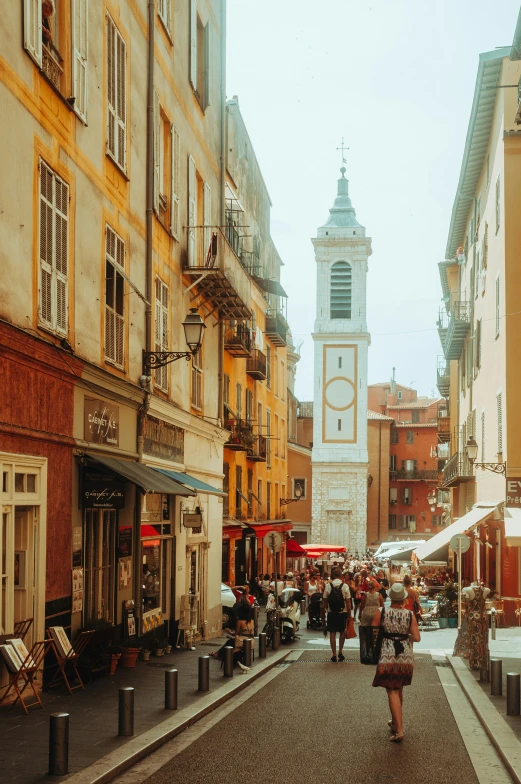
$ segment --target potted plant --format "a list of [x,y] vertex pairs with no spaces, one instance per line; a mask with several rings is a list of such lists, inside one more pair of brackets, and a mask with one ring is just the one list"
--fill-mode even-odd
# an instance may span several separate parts
[[151,641],[151,647],[153,652],[155,656],[163,656],[164,654],[165,641],[164,638],[159,638],[154,636]]
[[142,649],[141,652],[141,657],[143,661],[149,661],[150,659],[151,651],[148,649]]
[[445,587],[445,593],[448,603],[448,624],[449,628],[457,628],[458,612],[458,593],[457,588],[453,582],[448,582]]
[[109,671],[110,677],[114,675],[117,668],[118,663],[121,657],[121,651],[116,646],[111,646],[109,649],[108,654],[110,658],[109,661]]
[[444,629],[448,627],[449,606],[449,602],[446,596],[442,591],[436,595],[436,597],[438,604],[438,621],[440,629]]
[[121,656],[120,663],[122,667],[127,668],[132,668],[135,666],[140,649],[139,647],[134,647],[120,646]]
[[165,646],[164,648],[165,654],[170,654],[172,649],[172,646],[169,640],[167,640],[169,639],[165,640]]

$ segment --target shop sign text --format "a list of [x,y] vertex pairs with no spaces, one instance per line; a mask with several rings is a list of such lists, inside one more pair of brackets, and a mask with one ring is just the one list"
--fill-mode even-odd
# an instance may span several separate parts
[[119,408],[109,402],[96,399],[85,398],[84,411],[84,436],[86,441],[101,444],[106,444],[114,446],[119,446]]

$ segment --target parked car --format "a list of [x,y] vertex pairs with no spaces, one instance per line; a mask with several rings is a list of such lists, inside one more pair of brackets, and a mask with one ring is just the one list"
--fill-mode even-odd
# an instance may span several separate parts
[[222,582],[221,587],[222,618],[222,628],[234,628],[235,624],[235,617],[233,609],[236,599],[230,587]]

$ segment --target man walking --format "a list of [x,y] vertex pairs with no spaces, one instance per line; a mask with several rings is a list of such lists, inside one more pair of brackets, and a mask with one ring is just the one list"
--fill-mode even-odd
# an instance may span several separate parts
[[[324,604],[327,611],[327,630],[330,634],[330,642],[332,653],[331,661],[334,662],[346,660],[342,653],[346,634],[346,629],[348,618],[351,613],[351,603],[349,587],[342,580],[342,573],[340,568],[332,569],[331,581],[326,584],[323,595]],[[336,649],[336,634],[340,633],[339,644],[339,654],[337,660]]]

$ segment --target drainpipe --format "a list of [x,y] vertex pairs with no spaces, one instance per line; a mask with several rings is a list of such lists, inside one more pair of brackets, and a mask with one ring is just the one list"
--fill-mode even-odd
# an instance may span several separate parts
[[[220,227],[224,227],[226,215],[225,210],[226,168],[227,154],[227,121],[226,98],[226,0],[221,0],[221,17],[220,21],[221,29],[221,115],[220,122],[221,128],[220,151],[220,206],[219,221]],[[223,403],[224,363],[224,324],[219,320],[218,333],[218,388],[217,415],[222,426],[224,420]]]
[[377,518],[378,522],[377,531],[378,537],[378,541],[380,541],[381,535],[381,493],[382,473],[381,469],[382,465],[382,456],[381,452],[382,440],[382,423],[380,420],[379,427],[379,473],[378,496],[378,516]]

